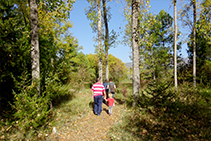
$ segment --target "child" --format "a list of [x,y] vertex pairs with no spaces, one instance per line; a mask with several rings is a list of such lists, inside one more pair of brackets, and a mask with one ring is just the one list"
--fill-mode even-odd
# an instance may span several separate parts
[[107,99],[109,108],[109,112],[108,112],[110,116],[112,114],[112,110],[114,105],[114,101],[115,101],[113,97],[112,99],[112,93],[110,93],[108,94],[109,98]]

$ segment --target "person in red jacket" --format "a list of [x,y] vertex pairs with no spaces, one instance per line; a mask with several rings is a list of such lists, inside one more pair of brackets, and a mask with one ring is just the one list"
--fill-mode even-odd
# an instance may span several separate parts
[[112,111],[114,104],[115,99],[113,98],[112,97],[112,93],[110,93],[108,94],[109,98],[107,99],[109,108],[108,112],[110,116],[111,114],[112,116]]

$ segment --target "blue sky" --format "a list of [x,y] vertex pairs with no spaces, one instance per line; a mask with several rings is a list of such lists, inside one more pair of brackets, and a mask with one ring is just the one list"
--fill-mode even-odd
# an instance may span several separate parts
[[[75,0],[77,1],[73,4],[73,8],[71,12],[70,19],[73,24],[73,28],[71,28],[70,32],[72,32],[73,36],[77,38],[80,46],[84,46],[82,52],[85,54],[95,53],[95,46],[94,48],[95,42],[93,41],[93,37],[97,35],[97,33],[93,33],[91,28],[89,24],[90,24],[90,22],[87,18],[84,11],[85,7],[89,6],[88,2],[85,0]],[[123,35],[124,37],[124,28],[126,23],[124,16],[123,10],[123,6],[120,2],[119,4],[115,2],[109,2],[109,6],[111,7],[111,11],[110,13],[112,14],[111,19],[108,24],[109,28],[109,31],[114,30],[120,34],[119,39],[121,42]],[[119,44],[118,46],[109,50],[109,54],[111,54],[120,59],[125,63],[130,62],[132,62],[129,56],[131,55],[132,51],[129,47],[122,44]],[[173,17],[173,6],[171,6],[171,1],[173,0],[151,0],[150,4],[151,6],[151,12],[157,14],[163,9]],[[186,53],[187,45],[183,43],[182,50],[182,57],[187,57],[187,51]]]

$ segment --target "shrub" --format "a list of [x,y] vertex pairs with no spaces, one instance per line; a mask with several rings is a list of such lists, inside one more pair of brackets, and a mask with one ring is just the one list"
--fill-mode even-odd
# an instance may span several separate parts
[[24,89],[18,94],[17,93],[13,91],[14,97],[15,98],[14,103],[12,106],[15,112],[14,113],[14,117],[15,121],[14,122],[14,126],[21,131],[22,131],[23,136],[26,136],[30,129],[31,130],[35,130],[42,126],[46,125],[47,121],[48,121],[50,116],[49,115],[51,111],[50,112],[49,106],[50,98],[50,94],[46,92],[41,95],[39,95],[37,94],[36,85],[32,85],[34,86],[29,86]]
[[159,80],[154,80],[147,85],[146,89],[144,89],[141,93],[142,95],[139,100],[139,103],[141,107],[146,107],[150,106],[159,107],[164,105],[168,102],[175,98],[177,94],[170,89],[172,82],[163,81],[163,82]]

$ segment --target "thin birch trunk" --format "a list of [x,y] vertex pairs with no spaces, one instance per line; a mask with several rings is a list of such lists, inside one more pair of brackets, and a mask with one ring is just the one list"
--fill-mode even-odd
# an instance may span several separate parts
[[103,83],[103,78],[102,73],[103,75],[102,64],[102,44],[101,29],[101,0],[99,0],[97,1],[98,9],[98,23],[97,27],[98,31],[98,41],[99,55],[99,78],[101,78],[101,82]]
[[106,5],[105,0],[101,0],[103,1],[103,10],[104,16],[103,14],[105,25],[105,64],[106,64],[105,68],[105,72],[107,81],[108,81],[109,73],[108,58],[108,43],[109,37],[108,32],[109,34],[108,23],[107,16]]
[[196,0],[193,0],[193,16],[194,20],[193,18],[194,23],[193,28],[193,84],[195,88],[196,86],[196,27],[195,29],[196,25]]
[[140,1],[138,0],[132,0],[132,47],[133,63],[133,94],[135,98],[135,103],[134,101],[133,106],[136,106],[139,98],[140,82],[140,66],[139,68],[140,61],[139,63],[140,59],[139,45],[138,34],[138,25],[139,21],[138,19],[140,6]]
[[36,0],[30,0],[30,16],[31,32],[31,52],[32,74],[32,83],[37,82],[38,82],[38,84],[37,89],[39,95],[40,93],[40,81],[39,83],[40,77],[40,60],[39,45],[38,28],[38,13]]
[[175,89],[177,92],[177,84],[178,86],[177,81],[177,0],[174,0],[174,77]]

